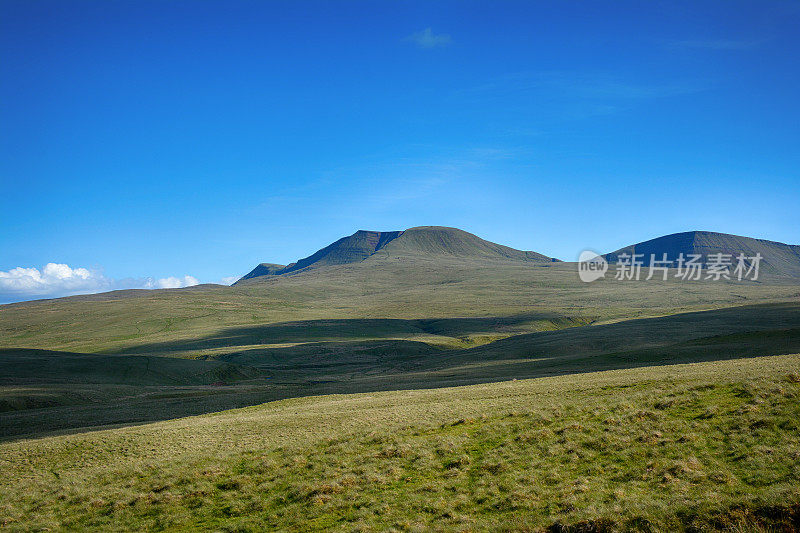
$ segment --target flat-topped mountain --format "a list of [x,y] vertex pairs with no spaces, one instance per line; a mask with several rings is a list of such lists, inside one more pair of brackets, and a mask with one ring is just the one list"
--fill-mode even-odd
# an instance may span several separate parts
[[310,256],[285,266],[268,263],[262,263],[240,279],[238,283],[245,280],[263,276],[275,276],[310,268],[362,262],[379,252],[395,257],[408,256],[444,256],[483,259],[498,259],[527,262],[546,263],[557,260],[535,252],[518,250],[482,239],[470,233],[454,228],[435,226],[422,226],[400,231],[383,232],[360,230],[325,247]]
[[619,249],[604,256],[609,262],[617,262],[620,254],[642,254],[645,265],[650,259],[650,255],[655,254],[656,259],[660,260],[665,252],[669,261],[675,261],[682,252],[686,258],[690,254],[700,254],[704,263],[710,254],[730,254],[735,259],[740,254],[751,257],[761,254],[760,272],[776,275],[800,277],[800,246],[761,239],[707,231],[690,231],[663,236]]

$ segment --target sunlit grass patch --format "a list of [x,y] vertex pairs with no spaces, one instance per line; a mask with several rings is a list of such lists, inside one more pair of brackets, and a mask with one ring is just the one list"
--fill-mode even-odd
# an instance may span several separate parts
[[800,384],[794,378],[800,359],[795,355],[744,360],[638,369],[437,390],[406,391],[296,399],[211,415],[116,430],[2,444],[0,519],[9,530],[58,529],[190,530],[199,528],[226,531],[337,529],[342,530],[635,530],[639,531],[698,530],[766,531],[797,528],[800,517]]

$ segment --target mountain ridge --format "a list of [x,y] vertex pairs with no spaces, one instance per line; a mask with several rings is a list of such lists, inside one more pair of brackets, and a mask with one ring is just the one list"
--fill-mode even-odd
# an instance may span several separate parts
[[261,263],[235,283],[266,276],[278,276],[312,268],[333,265],[359,263],[382,251],[393,256],[423,255],[428,256],[476,257],[486,259],[501,259],[528,262],[547,263],[559,260],[535,252],[519,250],[488,241],[460,229],[441,226],[419,226],[400,231],[391,231],[385,232],[365,230],[358,230],[352,235],[341,238],[311,255],[285,266],[271,263]]

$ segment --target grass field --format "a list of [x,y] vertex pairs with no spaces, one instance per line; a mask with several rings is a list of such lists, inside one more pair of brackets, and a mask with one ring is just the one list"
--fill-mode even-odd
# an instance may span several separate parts
[[[230,329],[203,339],[139,347],[136,355],[79,354],[18,349],[0,350],[0,433],[6,439],[115,424],[148,422],[245,406],[284,398],[323,394],[440,387],[632,367],[706,361],[800,352],[800,304],[788,303],[738,307],[589,326],[576,325],[555,330],[514,335],[468,348],[426,343],[418,340],[387,340],[358,338],[424,331],[452,334],[462,328],[516,326],[519,318],[443,320],[328,320]],[[142,355],[148,353],[171,353],[205,351],[207,357],[198,359]],[[252,338],[302,342],[252,346]]]
[[0,522],[9,532],[35,529],[182,530],[258,531],[263,529],[420,530],[540,530],[562,524],[581,531],[625,529],[647,531],[721,529],[740,531],[794,530],[800,524],[800,358],[797,354],[718,362],[640,368],[451,388],[291,399],[243,409],[146,425],[0,444]]
[[[555,263],[542,265],[503,261],[415,257],[375,257],[361,263],[333,266],[266,279],[260,278],[233,287],[207,286],[158,291],[126,291],[0,306],[0,346],[88,353],[129,353],[146,344],[152,355],[206,356],[215,352],[199,350],[181,354],[174,345],[218,335],[230,328],[253,328],[300,322],[334,320],[423,320],[435,325],[437,321],[450,320],[442,330],[376,330],[369,328],[353,332],[355,339],[389,338],[459,345],[471,336],[502,336],[557,328],[578,323],[595,323],[759,303],[798,300],[800,285],[797,279],[757,282],[683,282],[676,280],[623,283],[605,279],[588,285],[579,281],[574,264]],[[254,328],[252,336],[234,339],[240,345],[259,345],[324,339],[326,331],[295,329],[295,335],[262,335]],[[341,333],[329,334],[328,340],[341,340]]]

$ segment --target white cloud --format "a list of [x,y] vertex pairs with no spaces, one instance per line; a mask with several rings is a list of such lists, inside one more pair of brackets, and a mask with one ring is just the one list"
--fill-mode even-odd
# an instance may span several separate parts
[[156,280],[151,280],[152,288],[158,288],[162,289],[171,288],[180,288],[198,285],[199,281],[194,276],[187,275],[182,278],[174,277],[161,278]]
[[111,282],[100,273],[90,271],[84,268],[71,268],[65,264],[49,263],[41,269],[17,267],[8,271],[0,271],[0,294],[27,294],[35,296],[56,293],[103,290],[110,287]]
[[186,287],[199,284],[199,280],[192,276],[158,278],[137,278],[115,279],[106,277],[101,271],[79,267],[73,268],[66,264],[48,263],[42,269],[18,267],[5,271],[0,271],[0,303],[5,303],[40,298],[48,298],[82,294],[88,294],[119,289],[146,289]]
[[414,42],[418,47],[426,49],[434,48],[440,46],[445,46],[451,44],[451,37],[447,34],[434,34],[429,26],[428,28],[410,35],[405,39],[408,41]]
[[240,276],[229,276],[221,278],[221,283],[225,285],[231,285],[239,279],[240,279]]

